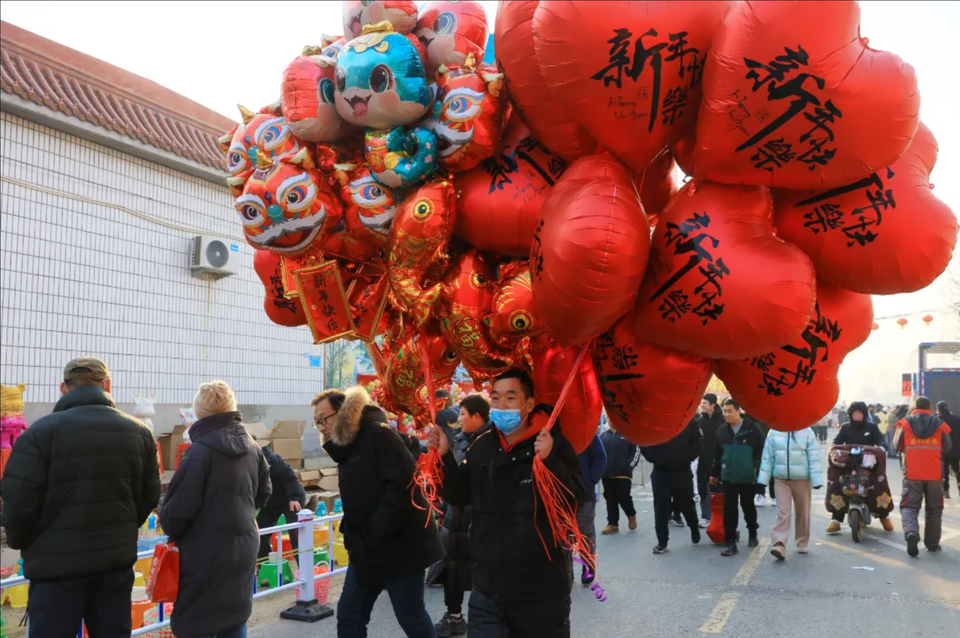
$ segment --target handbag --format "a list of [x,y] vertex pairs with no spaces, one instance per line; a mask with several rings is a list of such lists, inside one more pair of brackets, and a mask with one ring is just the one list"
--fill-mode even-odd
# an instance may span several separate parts
[[154,549],[154,555],[146,585],[146,593],[153,602],[160,603],[172,603],[176,601],[179,587],[180,559],[179,549],[174,542],[168,542],[157,544]]

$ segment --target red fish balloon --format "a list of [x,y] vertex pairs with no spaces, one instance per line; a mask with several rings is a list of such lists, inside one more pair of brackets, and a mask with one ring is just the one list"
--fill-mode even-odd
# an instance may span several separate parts
[[737,2],[729,11],[710,51],[704,85],[704,98],[698,117],[695,154],[696,176],[726,183],[767,185],[793,189],[831,188],[854,182],[892,164],[905,152],[918,126],[920,99],[914,70],[894,54],[870,49],[859,33],[860,13],[858,2]]
[[270,320],[279,325],[290,327],[305,326],[307,322],[302,306],[297,298],[287,298],[285,294],[281,261],[281,255],[268,250],[255,250],[253,262],[254,268],[265,289],[264,304],[264,310]]
[[552,336],[565,345],[583,343],[605,331],[632,308],[645,271],[650,247],[650,230],[629,172],[611,156],[604,155],[578,159],[568,170],[544,204],[531,249],[530,260],[535,311]]
[[729,3],[705,0],[681,2],[541,1],[533,18],[534,43],[547,89],[562,105],[566,113],[587,130],[593,138],[634,171],[641,170],[673,141],[692,130],[700,101],[706,53]]
[[462,66],[471,54],[478,62],[483,59],[487,40],[487,16],[480,3],[468,0],[459,2],[447,1],[438,1],[428,2],[422,7],[414,33],[423,45],[425,53],[423,60],[428,77],[432,77],[441,66]]
[[543,203],[568,166],[566,161],[535,139],[521,120],[514,118],[503,138],[500,152],[470,171],[455,175],[454,180],[459,193],[457,221],[455,231],[457,237],[482,250],[514,257],[529,256],[531,245]]
[[667,442],[687,426],[694,415],[713,373],[713,366],[710,360],[691,353],[668,349],[638,339],[634,333],[629,315],[597,338],[594,359],[607,415],[617,430],[634,444],[649,446]]
[[418,12],[417,3],[411,0],[398,0],[394,1],[386,0],[369,0],[357,1],[343,1],[343,21],[344,37],[349,40],[359,37],[364,26],[377,24],[383,21],[387,21],[391,24],[394,31],[404,34],[412,33],[418,22]]
[[384,407],[395,412],[408,414],[414,418],[420,427],[426,427],[431,423],[429,406],[426,396],[425,366],[421,355],[422,351],[427,356],[434,387],[441,387],[449,382],[460,361],[456,353],[444,340],[435,322],[431,322],[424,327],[416,337],[411,337],[388,348],[386,355],[386,368],[383,379],[384,383]]
[[891,294],[917,291],[930,285],[948,266],[957,242],[958,226],[957,218],[948,206],[934,196],[929,183],[929,175],[937,160],[937,142],[929,129],[922,122],[906,153],[890,166],[853,183],[826,191],[778,191],[774,193],[776,213],[775,222],[778,236],[797,245],[810,256],[821,280],[857,292],[875,294]]
[[870,296],[856,293],[820,283],[818,287],[816,308],[801,336],[779,348],[749,359],[717,361],[718,374],[732,395],[749,414],[777,430],[792,431],[802,429],[819,420],[835,406],[839,397],[838,370],[845,356],[863,343],[870,334],[873,321],[873,310]]
[[334,98],[336,58],[325,56],[319,47],[305,47],[302,55],[293,60],[283,72],[281,83],[281,106],[291,132],[300,139],[312,142],[328,142],[336,140],[350,133],[357,133],[355,129],[343,120],[337,111]]
[[297,154],[271,159],[260,151],[257,167],[246,182],[241,195],[235,199],[235,207],[240,217],[245,237],[253,247],[288,255],[294,255],[307,251],[317,242],[323,243],[327,234],[342,221],[342,206],[329,181],[318,171],[307,149],[301,149]]
[[493,339],[503,347],[514,348],[520,344],[521,340],[541,335],[546,329],[542,321],[538,319],[534,310],[532,283],[529,262],[525,260],[512,262],[500,266],[498,279],[492,305],[493,312],[484,319],[484,323]]
[[535,137],[555,153],[571,161],[597,152],[598,145],[585,129],[564,111],[564,107],[545,84],[540,62],[534,45],[532,19],[539,4],[538,0],[504,1],[499,2],[494,33],[495,51],[499,67],[504,72],[510,97],[524,120],[529,126]]
[[640,289],[636,308],[634,329],[639,337],[662,346],[682,350],[713,358],[733,358],[760,355],[792,340],[802,333],[814,308],[815,275],[812,263],[800,249],[773,236],[771,223],[772,201],[769,191],[762,187],[737,187],[693,180],[678,192],[664,211],[653,234],[649,270]]

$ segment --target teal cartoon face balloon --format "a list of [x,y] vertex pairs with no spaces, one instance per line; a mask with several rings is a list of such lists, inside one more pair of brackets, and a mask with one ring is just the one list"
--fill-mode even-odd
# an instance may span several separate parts
[[417,121],[425,114],[431,102],[431,95],[419,51],[407,36],[387,31],[378,31],[364,34],[347,43],[337,59],[335,75],[335,101],[337,110],[345,120],[359,126],[381,129],[387,129]]

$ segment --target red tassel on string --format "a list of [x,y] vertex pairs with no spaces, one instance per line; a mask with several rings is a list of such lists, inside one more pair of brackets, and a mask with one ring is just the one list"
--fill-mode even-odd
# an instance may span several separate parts
[[[424,527],[428,526],[434,512],[442,514],[440,506],[442,501],[440,494],[443,483],[443,465],[438,450],[432,448],[418,458],[411,483],[411,499],[414,506],[429,513]],[[428,395],[427,399],[432,423],[436,424],[436,416],[435,393],[430,362],[424,344],[418,340],[418,345],[423,366],[426,387]],[[421,507],[417,502],[416,495],[416,489],[419,489],[427,504],[426,508]]]
[[[533,462],[533,479],[535,490],[535,499],[538,494],[544,506],[550,525],[554,545],[565,548],[577,553],[591,572],[596,573],[596,556],[585,537],[579,530],[576,518],[576,503],[571,492],[546,466],[540,456],[536,455]],[[579,367],[580,362],[591,344],[587,343],[581,351],[567,379],[551,415],[544,429],[549,432],[557,419]],[[538,527],[538,534],[549,557],[549,547]]]

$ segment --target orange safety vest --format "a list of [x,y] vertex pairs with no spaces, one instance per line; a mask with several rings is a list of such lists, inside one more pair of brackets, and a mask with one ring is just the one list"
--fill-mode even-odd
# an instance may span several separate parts
[[[947,428],[942,424],[931,437],[920,439],[915,435],[907,419],[901,419],[897,426],[903,429],[903,446],[905,455],[906,479],[913,481],[942,481],[942,434]],[[920,413],[931,414],[928,410],[914,410],[911,415]]]

